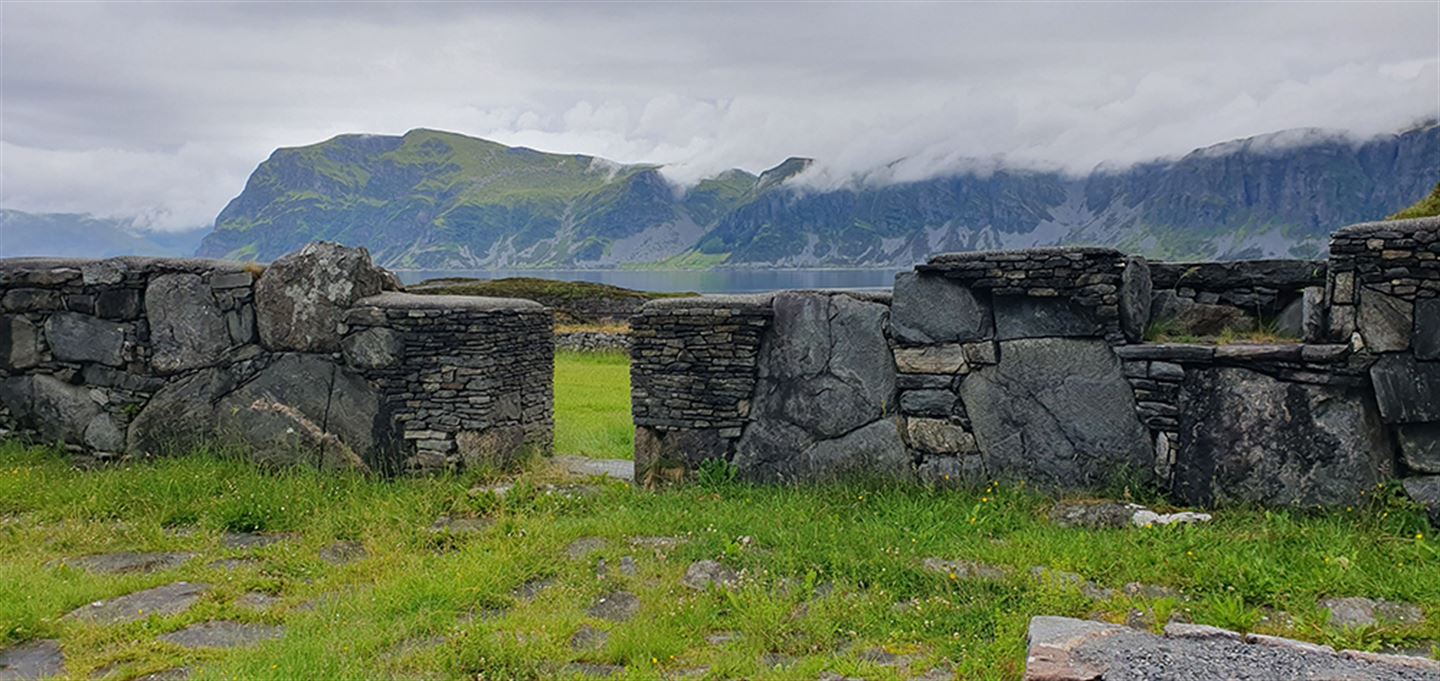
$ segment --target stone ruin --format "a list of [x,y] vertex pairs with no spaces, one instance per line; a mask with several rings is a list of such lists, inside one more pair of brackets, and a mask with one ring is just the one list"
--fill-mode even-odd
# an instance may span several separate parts
[[[1150,481],[1183,504],[1346,505],[1395,478],[1440,521],[1440,218],[1347,226],[1333,237],[1329,261],[1261,261],[1222,263],[1154,263],[1102,247],[943,254],[897,277],[893,292],[803,291],[653,301],[632,320],[632,366],[637,478],[655,481],[683,477],[713,459],[727,461],[747,480],[805,483],[849,474],[954,486],[1018,480],[1047,490],[1091,491],[1122,482]],[[1193,337],[1262,330],[1295,338],[1276,343],[1146,342],[1146,331],[1160,328]]]
[[552,320],[548,310],[530,301],[406,295],[393,275],[373,265],[367,251],[317,242],[264,268],[222,261],[131,258],[86,261],[41,259],[0,259],[0,426],[68,447],[84,460],[159,455],[205,446],[239,449],[260,462],[365,469],[387,474],[453,469],[469,465],[508,465],[530,454],[548,452],[552,436]]
[[[1148,480],[1182,504],[1346,505],[1394,478],[1440,522],[1440,218],[1347,226],[1334,235],[1329,260],[1156,264],[1103,247],[943,254],[897,277],[892,292],[800,291],[655,300],[632,318],[631,348],[636,477],[645,482],[685,478],[712,460],[725,461],[750,481],[804,483],[854,475],[954,486],[1021,480],[1041,489],[1091,491]],[[551,448],[554,335],[550,310],[528,301],[407,294],[361,250],[317,242],[264,268],[216,261],[125,258],[98,261],[0,260],[0,426],[64,444],[83,458],[157,455],[206,445],[242,448],[258,461],[369,469],[385,473],[440,471],[479,465],[505,466]],[[1263,344],[1146,341],[1157,327],[1183,338],[1269,329],[1295,340]]]

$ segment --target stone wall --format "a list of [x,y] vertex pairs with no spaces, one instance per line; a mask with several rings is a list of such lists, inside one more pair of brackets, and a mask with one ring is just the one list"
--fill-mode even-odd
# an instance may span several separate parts
[[[1094,491],[1116,481],[1148,481],[1181,503],[1210,506],[1237,503],[1318,506],[1354,503],[1381,483],[1400,475],[1413,496],[1440,512],[1440,310],[1436,219],[1352,226],[1337,233],[1331,261],[1260,261],[1240,263],[1153,263],[1109,249],[1073,248],[941,255],[896,278],[893,295],[793,291],[764,296],[669,300],[648,304],[631,322],[636,331],[633,371],[637,432],[637,471],[659,479],[679,478],[711,459],[723,459],[751,480],[801,482],[852,474],[914,480],[943,485],[1017,479],[1044,489]],[[1145,328],[1177,307],[1203,312],[1225,307],[1256,322],[1292,324],[1297,339],[1271,344],[1145,343]],[[730,337],[743,319],[746,336]]]
[[437,468],[433,452],[442,452],[445,465],[460,465],[463,451],[494,451],[502,462],[526,447],[548,446],[550,425],[550,319],[544,308],[526,301],[452,301],[436,310],[433,299],[381,291],[399,287],[393,276],[373,265],[366,251],[317,242],[265,268],[222,261],[131,258],[92,261],[29,259],[0,260],[0,425],[44,441],[64,444],[80,460],[165,454],[205,446],[240,449],[258,461],[391,470]]
[[1169,324],[1177,332],[1203,336],[1216,334],[1228,329],[1235,331],[1251,331],[1266,325],[1282,335],[1298,338],[1305,337],[1304,318],[1308,290],[1312,308],[1319,303],[1326,279],[1327,265],[1324,261],[1290,260],[1257,260],[1224,262],[1174,262],[1150,263],[1154,291],[1152,322]]

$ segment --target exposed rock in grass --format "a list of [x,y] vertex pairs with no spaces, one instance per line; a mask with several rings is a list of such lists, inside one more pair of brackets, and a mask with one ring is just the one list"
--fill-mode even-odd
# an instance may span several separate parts
[[61,676],[65,674],[65,659],[58,640],[48,639],[28,642],[0,650],[0,679],[23,681]]
[[284,634],[284,628],[279,626],[221,621],[212,621],[193,624],[183,629],[160,636],[159,640],[191,649],[206,648],[227,648],[246,647],[281,638]]
[[717,647],[727,645],[735,641],[739,640],[740,636],[739,632],[729,631],[717,631],[706,635],[705,640],[708,645]]
[[554,456],[551,461],[569,475],[584,477],[596,476],[612,478],[625,481],[634,481],[634,462],[629,460],[613,459],[598,459],[575,456]]
[[178,582],[125,595],[106,601],[98,601],[77,609],[66,615],[65,619],[84,621],[105,625],[124,624],[141,620],[153,615],[163,617],[175,615],[187,610],[195,604],[203,594],[209,590],[209,585]]
[[211,569],[225,571],[235,571],[257,567],[263,564],[263,561],[255,558],[231,558],[229,559],[221,559],[213,561],[206,566]]
[[1031,568],[1031,575],[1040,583],[1052,583],[1076,588],[1085,596],[1093,600],[1108,600],[1116,594],[1113,590],[1086,579],[1077,573],[1055,570],[1041,566]]
[[703,591],[713,585],[728,588],[735,586],[738,581],[738,576],[733,570],[713,560],[701,560],[692,564],[687,568],[683,581],[684,585],[692,589]]
[[236,599],[235,604],[240,607],[247,609],[264,612],[269,610],[279,605],[284,600],[280,597],[258,592],[247,592]]
[[1185,511],[1165,514],[1158,513],[1139,504],[1101,501],[1064,501],[1056,504],[1052,509],[1050,517],[1052,522],[1063,527],[1078,527],[1090,529],[1122,529],[1126,527],[1142,527],[1156,525],[1183,524],[1211,521],[1211,514]]
[[69,564],[87,571],[102,574],[147,573],[162,571],[176,568],[194,558],[196,554],[190,553],[157,553],[119,552],[121,553],[91,555],[71,560]]
[[538,578],[527,581],[515,589],[513,593],[516,598],[525,601],[530,601],[537,597],[540,593],[554,585],[557,581],[553,578]]
[[600,597],[587,611],[590,616],[616,622],[622,622],[633,618],[639,611],[641,607],[641,602],[635,594],[623,591],[610,593]]
[[587,624],[581,626],[570,638],[570,647],[575,650],[591,650],[602,648],[608,640],[608,633],[594,628]]
[[603,678],[625,673],[625,667],[614,665],[577,662],[566,664],[560,671],[562,675]]
[[242,533],[225,533],[222,537],[221,543],[224,548],[234,550],[243,550],[263,548],[293,539],[295,535],[287,533],[265,533],[246,532]]
[[921,563],[926,570],[959,580],[974,579],[1001,580],[1007,576],[1007,570],[1002,567],[988,565],[970,561],[956,560],[947,560],[936,557],[928,557]]
[[1339,627],[1365,627],[1383,624],[1416,625],[1425,622],[1424,610],[1413,604],[1357,597],[1323,599],[1319,603],[1319,607],[1330,614],[1329,624]]

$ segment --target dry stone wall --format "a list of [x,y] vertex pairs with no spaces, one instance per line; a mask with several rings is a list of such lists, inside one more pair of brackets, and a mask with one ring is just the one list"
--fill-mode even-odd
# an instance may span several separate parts
[[434,300],[382,291],[399,287],[393,276],[373,265],[366,251],[317,242],[264,268],[221,261],[127,258],[93,261],[37,259],[0,260],[0,426],[65,446],[80,460],[168,454],[200,446],[237,447],[258,461],[381,470],[428,470],[489,459],[505,462],[525,451],[549,447],[551,323],[546,309],[526,301],[465,300],[434,309]]
[[[748,480],[802,482],[848,475],[877,476],[944,485],[972,485],[1003,478],[1050,489],[1097,490],[1116,480],[1147,480],[1179,502],[1204,506],[1240,503],[1305,506],[1347,505],[1396,476],[1440,520],[1440,314],[1439,220],[1428,219],[1352,226],[1337,233],[1330,262],[1153,263],[1109,249],[1073,248],[940,255],[896,279],[893,295],[796,291],[740,298],[708,297],[651,302],[632,320],[638,473],[651,479],[681,478],[713,458],[726,461]],[[1179,310],[1199,319],[1216,316],[1274,325],[1295,339],[1265,344],[1145,342],[1146,328]],[[743,319],[744,337],[732,336]]]

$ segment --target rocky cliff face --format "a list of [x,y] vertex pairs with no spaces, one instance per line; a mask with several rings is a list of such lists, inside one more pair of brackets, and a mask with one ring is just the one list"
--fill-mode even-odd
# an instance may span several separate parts
[[345,135],[313,146],[278,150],[256,170],[242,193],[225,208],[198,253],[205,256],[268,260],[316,238],[367,246],[385,266],[424,268],[667,266],[906,266],[936,252],[1072,244],[1107,245],[1165,258],[1240,258],[1317,255],[1336,225],[1389,215],[1424,196],[1440,174],[1440,125],[1432,124],[1359,143],[1319,129],[1288,131],[1208,147],[1171,161],[1149,163],[1118,171],[1099,170],[1085,177],[1017,170],[821,191],[803,185],[810,159],[792,158],[758,176],[731,170],[683,191],[667,183],[654,166],[624,166],[593,157],[542,153],[448,133],[418,130],[399,137]]

